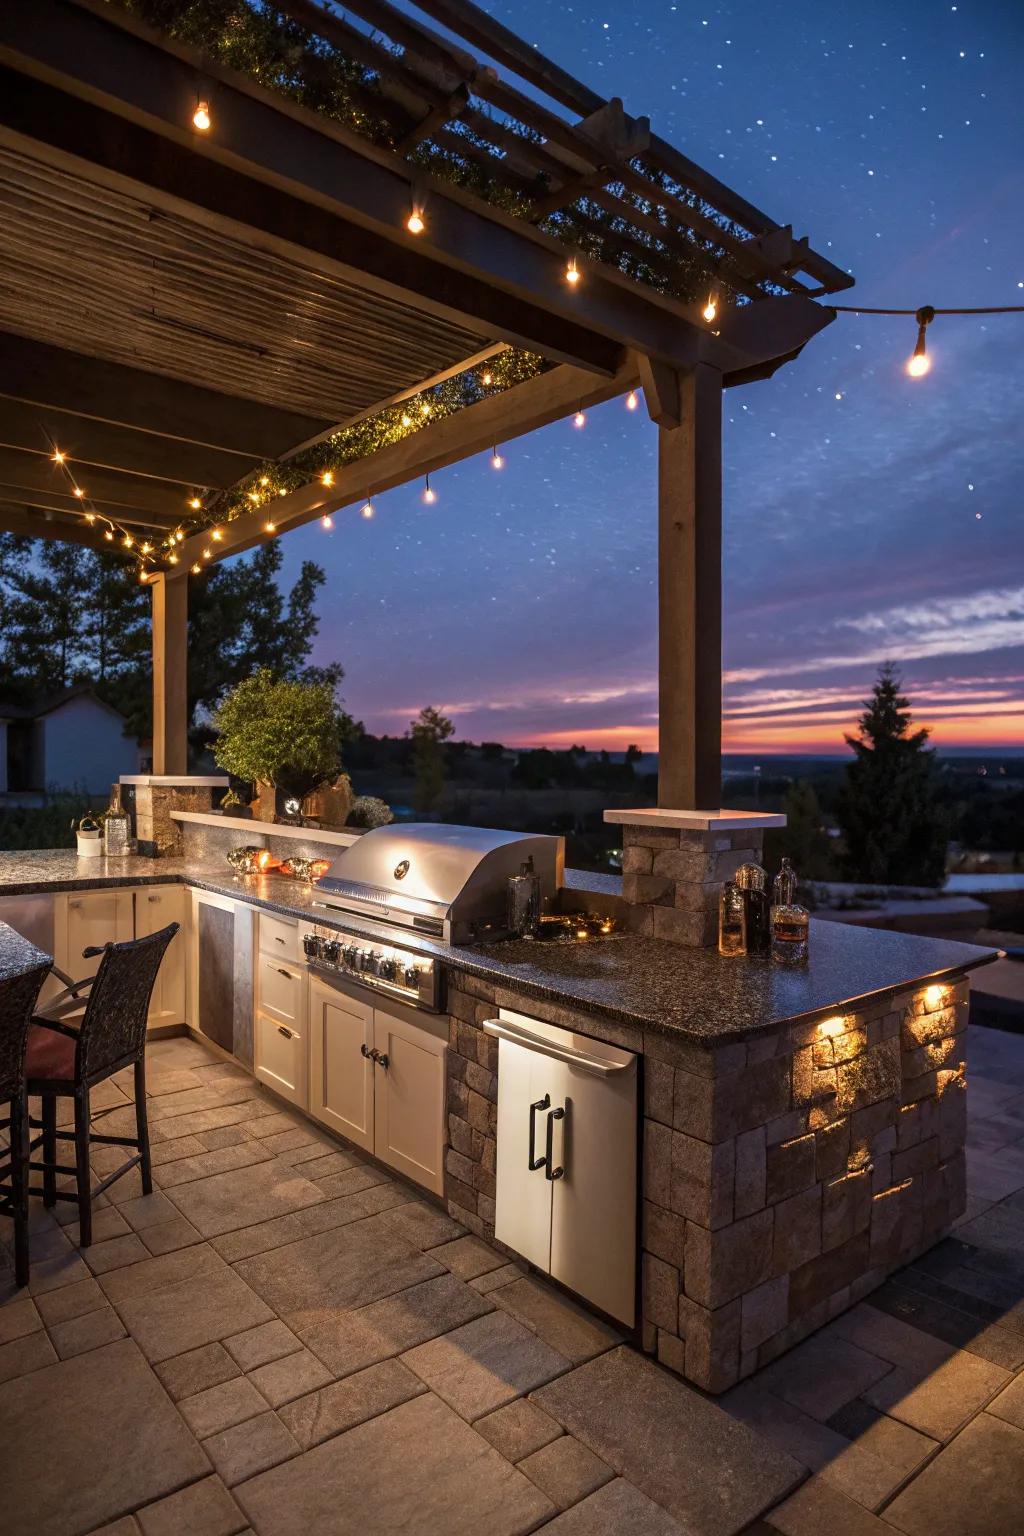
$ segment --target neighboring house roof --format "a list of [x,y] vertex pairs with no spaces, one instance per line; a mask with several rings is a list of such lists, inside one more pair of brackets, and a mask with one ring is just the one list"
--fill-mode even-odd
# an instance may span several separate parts
[[29,705],[19,705],[0,702],[0,720],[5,721],[42,719],[58,710],[68,703],[79,698],[87,698],[123,723],[125,719],[123,714],[101,698],[90,684],[84,683],[62,689]]

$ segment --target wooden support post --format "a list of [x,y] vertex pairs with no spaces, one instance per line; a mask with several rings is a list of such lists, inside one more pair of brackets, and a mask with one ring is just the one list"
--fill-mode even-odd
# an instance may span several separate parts
[[154,774],[186,774],[187,768],[187,576],[159,573],[152,580],[153,740],[153,757],[152,770]]
[[704,363],[679,378],[679,426],[659,425],[659,806],[668,809],[718,809],[721,799],[721,374]]

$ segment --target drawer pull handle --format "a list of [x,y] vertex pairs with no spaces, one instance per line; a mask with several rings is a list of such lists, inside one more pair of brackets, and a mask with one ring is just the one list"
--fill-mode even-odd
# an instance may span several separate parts
[[369,1049],[364,1041],[360,1047],[361,1054],[364,1059],[372,1060],[376,1059],[376,1051]]
[[70,900],[69,903],[69,907],[77,909],[81,907],[82,904],[80,900]]
[[284,945],[286,941],[281,937],[277,935],[274,935],[274,941],[280,944]]
[[278,1026],[278,1033],[289,1040],[293,1038],[293,1032],[284,1026]]
[[149,895],[147,898],[148,902],[153,903],[158,903],[161,898],[157,895]]
[[543,1157],[538,1158],[535,1154],[535,1143],[536,1117],[538,1112],[550,1109],[550,1095],[546,1094],[543,1098],[530,1105],[529,1122],[528,1167],[531,1172],[547,1166],[547,1159]]
[[292,974],[288,972],[284,969],[278,966],[278,973],[287,979],[291,980],[295,979]]

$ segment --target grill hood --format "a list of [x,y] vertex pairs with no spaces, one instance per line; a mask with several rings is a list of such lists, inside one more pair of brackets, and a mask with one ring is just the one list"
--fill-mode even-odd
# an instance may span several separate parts
[[316,903],[326,908],[363,916],[455,943],[471,939],[479,925],[504,921],[507,876],[517,873],[530,855],[541,881],[542,900],[551,899],[563,881],[563,840],[557,837],[439,824],[393,824],[371,830],[341,852],[318,885]]

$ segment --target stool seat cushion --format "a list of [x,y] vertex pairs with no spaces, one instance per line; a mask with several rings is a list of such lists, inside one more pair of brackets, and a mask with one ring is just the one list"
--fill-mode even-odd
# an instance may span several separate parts
[[76,1040],[39,1024],[33,1023],[29,1030],[26,1054],[26,1077],[30,1080],[73,1080],[75,1073]]

